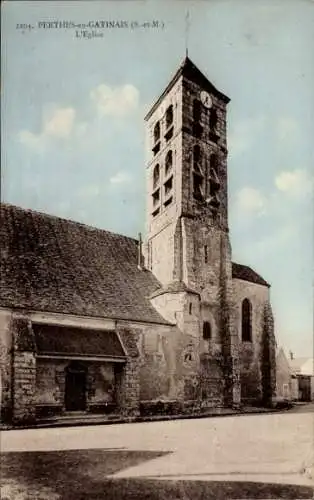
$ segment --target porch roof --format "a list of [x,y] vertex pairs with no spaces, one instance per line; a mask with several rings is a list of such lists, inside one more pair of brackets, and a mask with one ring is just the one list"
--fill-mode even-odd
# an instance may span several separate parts
[[126,358],[126,354],[119,337],[115,331],[111,331],[94,329],[86,329],[74,327],[36,324],[32,324],[32,328],[35,336],[37,355],[46,355],[68,357],[76,357],[107,358],[120,360]]

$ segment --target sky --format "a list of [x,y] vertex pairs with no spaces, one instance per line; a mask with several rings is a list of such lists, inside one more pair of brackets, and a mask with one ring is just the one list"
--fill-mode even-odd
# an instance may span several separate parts
[[[277,343],[298,356],[313,356],[313,246],[314,72],[314,2],[310,0],[207,0],[193,2],[188,0],[154,0],[140,1],[125,0],[95,2],[9,1],[2,3],[2,100],[1,201],[67,218],[134,237],[145,230],[145,115],[184,59],[187,43],[190,58],[216,87],[231,98],[228,108],[228,147],[229,223],[234,261],[251,266],[271,284],[271,297],[274,311]],[[93,32],[94,21],[111,21],[115,27],[94,28],[99,36],[85,37],[81,31]],[[48,21],[68,22],[77,25],[90,23],[90,28],[70,27],[47,28]],[[189,28],[186,36],[186,13],[189,12]]]

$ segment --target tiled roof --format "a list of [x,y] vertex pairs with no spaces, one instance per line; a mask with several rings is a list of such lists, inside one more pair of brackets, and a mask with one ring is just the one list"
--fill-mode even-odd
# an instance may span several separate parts
[[208,79],[196,66],[188,56],[183,61],[179,68],[163,92],[153,105],[145,117],[145,120],[148,120],[160,103],[164,97],[171,89],[181,76],[185,77],[189,80],[194,82],[200,85],[205,89],[214,94],[221,99],[226,103],[230,102],[230,98],[218,90]]
[[137,240],[67,220],[2,203],[1,208],[0,233],[1,268],[0,279],[0,306],[21,308],[70,314],[126,319],[169,324],[151,305],[148,297],[161,285],[151,272],[138,269],[137,264],[138,245]]
[[240,279],[246,281],[270,287],[269,283],[268,283],[258,274],[252,269],[250,267],[236,263],[232,262],[232,277],[236,279]]

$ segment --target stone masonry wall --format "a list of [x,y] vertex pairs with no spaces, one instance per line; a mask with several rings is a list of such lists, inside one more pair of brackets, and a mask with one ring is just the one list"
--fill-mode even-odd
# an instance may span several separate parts
[[[201,353],[204,352],[204,344],[202,340],[202,326],[204,321],[210,321],[212,336],[210,343],[206,347],[207,354],[211,355],[212,363],[207,363],[207,379],[212,378],[212,385],[217,384],[219,389],[224,395],[225,405],[239,404],[240,400],[239,377],[239,356],[237,330],[234,325],[233,312],[233,296],[231,270],[231,250],[228,233],[224,230],[211,224],[205,217],[195,217],[194,219],[188,218],[183,219],[184,230],[183,235],[183,252],[184,258],[183,275],[187,285],[199,292],[201,297],[200,310],[200,341]],[[220,366],[222,371],[219,383],[216,370],[210,371],[210,366]],[[201,374],[204,376],[204,366]]]
[[23,352],[15,351],[14,356],[14,392],[13,415],[13,421],[15,424],[26,423],[31,423],[35,421],[36,415],[35,399],[36,387],[36,360],[33,352]]
[[[212,108],[217,112],[217,122],[215,130],[211,129],[210,121],[211,109],[201,106],[199,123],[201,132],[197,136],[193,131],[193,105],[195,98],[199,99],[201,88],[195,83],[183,78],[182,121],[183,125],[182,144],[182,211],[184,215],[183,249],[183,275],[187,284],[201,293],[201,326],[204,320],[211,322],[212,338],[206,354],[206,362],[203,366],[203,376],[207,377],[213,388],[218,387],[216,397],[223,397],[225,405],[238,404],[240,400],[239,379],[239,358],[237,332],[234,327],[233,314],[231,264],[231,250],[228,233],[228,197],[227,172],[226,103],[212,93]],[[202,165],[204,201],[195,200],[192,194],[193,148],[197,145],[201,150]],[[211,160],[214,153],[217,158],[216,172],[219,180],[219,208],[215,215],[206,201],[210,199]]]
[[200,298],[198,294],[192,293],[188,292],[163,293],[151,299],[152,304],[160,314],[170,322],[177,325],[178,328],[184,333],[196,338],[199,338],[200,330]]
[[12,356],[11,352],[12,346],[11,319],[11,312],[7,310],[1,310],[0,313],[0,420],[5,422],[11,420],[12,408],[11,388],[12,370]]
[[200,123],[203,128],[203,132],[199,138],[193,135],[193,103],[195,98],[199,99],[199,95],[201,88],[193,82],[184,79],[182,85],[182,124],[183,128],[182,139],[182,214],[198,214],[202,209],[197,201],[193,198],[191,190],[192,182],[192,165],[193,159],[191,154],[195,145],[199,145],[201,149],[203,161],[203,169],[205,177],[205,189],[206,197],[208,194],[208,184],[210,157],[213,153],[217,154],[219,159],[218,176],[220,181],[219,200],[220,198],[219,218],[222,229],[227,229],[228,225],[228,203],[227,180],[227,154],[226,131],[226,104],[214,95],[211,96],[213,101],[213,107],[216,110],[218,119],[216,127],[217,139],[212,140],[210,133],[210,111],[203,106],[201,108],[201,116]]
[[239,346],[238,332],[235,324],[234,311],[234,301],[232,277],[231,247],[228,234],[221,234],[220,245],[221,262],[220,265],[220,302],[221,306],[220,317],[220,326],[222,338],[223,371],[224,373],[224,402],[226,406],[230,406],[239,407],[241,398],[240,379],[240,369]]
[[[180,214],[182,185],[181,168],[181,142],[182,108],[181,81],[178,81],[149,119],[147,126],[147,146],[148,154],[146,170],[146,194],[147,198],[146,205],[147,209],[146,238],[144,249],[146,267],[152,271],[162,284],[167,284],[173,279],[175,262],[174,245],[175,247],[174,237],[177,219]],[[153,204],[153,176],[154,168],[158,164],[160,168],[160,180],[158,186],[160,190],[160,202],[158,206]],[[166,126],[166,111],[171,104],[173,108],[173,130],[171,139],[165,138]],[[161,127],[160,144],[160,150],[155,154],[151,151],[154,144],[153,130],[158,121]],[[165,187],[165,182],[172,176],[171,202],[167,203]],[[167,173],[165,168],[166,156],[171,149],[173,162],[171,170]],[[156,215],[152,214],[159,206],[159,213]]]
[[[71,360],[52,359],[44,358],[37,358],[36,363],[36,391],[35,398],[37,414],[59,414],[65,411],[65,398],[66,368],[71,364]],[[87,410],[92,410],[96,408],[101,412],[101,408],[108,403],[114,403],[115,369],[116,364],[107,362],[97,361],[81,361],[81,365],[86,367],[87,380],[86,381],[86,400]]]
[[117,366],[116,374],[117,394],[117,402],[120,414],[126,416],[137,416],[139,413],[139,391],[140,387],[139,382],[139,359],[130,359],[125,365]]
[[15,424],[35,422],[36,414],[35,400],[36,388],[36,370],[35,343],[33,333],[28,318],[24,317],[14,316],[11,325],[13,336],[13,385],[12,389],[13,393],[13,417],[12,419]]
[[149,240],[148,244],[150,259],[149,268],[152,269],[155,275],[160,282],[165,285],[171,282],[174,273],[175,259],[174,245],[175,223],[169,223],[163,230],[152,236]]
[[[263,349],[265,332],[264,328],[265,324],[265,304],[267,304],[269,299],[269,291],[268,287],[234,278],[233,283],[234,305],[234,323],[238,333],[239,345],[240,372],[241,382],[241,397],[242,403],[251,403],[262,402],[263,398]],[[242,333],[241,310],[242,303],[245,298],[249,299],[252,305],[252,342],[243,342],[241,337]],[[270,323],[267,324],[271,327]]]
[[47,359],[36,359],[36,394],[35,396],[36,406],[45,405],[55,406],[63,409],[64,405],[65,385],[65,373],[66,367],[69,363],[69,360]]
[[119,326],[118,332],[127,354],[127,362],[121,368],[117,367],[116,376],[118,405],[122,415],[135,416],[139,414],[140,379],[140,355],[138,347],[139,336],[136,329],[129,327],[123,327]]
[[167,401],[172,400],[182,401],[185,399],[196,399],[199,395],[197,389],[199,370],[199,338],[191,335],[185,334],[178,328],[174,326],[146,324],[140,324],[131,327],[137,340],[137,346],[139,353],[139,381],[138,388],[140,401],[147,401],[162,400]]
[[274,318],[270,302],[268,300],[264,302],[263,315],[263,331],[261,347],[261,354],[260,358],[262,377],[262,398],[264,406],[272,406],[276,395],[276,343],[274,331]]

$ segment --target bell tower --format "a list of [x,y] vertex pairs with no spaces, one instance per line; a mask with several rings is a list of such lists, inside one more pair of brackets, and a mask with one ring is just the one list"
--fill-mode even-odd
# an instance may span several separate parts
[[210,280],[211,267],[219,265],[221,247],[219,235],[224,235],[226,250],[230,251],[228,236],[227,154],[226,133],[226,107],[230,99],[216,89],[187,56],[163,93],[146,116],[149,157],[147,164],[147,220],[146,265],[165,286],[175,280],[183,281],[188,286],[200,292]]
[[[147,183],[147,223],[145,249],[145,264],[162,284],[163,294],[168,294],[164,300],[179,310],[178,292],[185,293],[183,300],[191,308],[193,293],[198,299],[197,307],[194,307],[194,324],[187,309],[183,310],[180,327],[187,335],[193,331],[199,342],[199,352],[223,356],[225,363],[225,380],[234,380],[236,370],[234,366],[237,331],[231,317],[232,305],[232,271],[228,224],[227,163],[227,105],[230,99],[216,88],[187,56],[171,81],[146,116],[147,129],[148,160],[146,165]],[[232,401],[239,397],[232,394],[233,385],[225,383],[225,392]],[[178,311],[172,317],[178,318]]]

